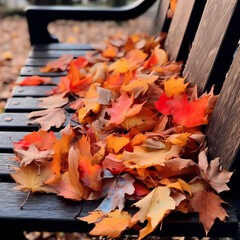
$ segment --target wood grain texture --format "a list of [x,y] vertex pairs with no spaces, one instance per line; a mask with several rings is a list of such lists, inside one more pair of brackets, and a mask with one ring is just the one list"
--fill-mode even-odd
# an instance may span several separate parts
[[31,76],[36,75],[46,77],[53,77],[66,76],[67,74],[67,72],[66,71],[62,72],[56,72],[56,73],[54,72],[42,73],[39,69],[38,67],[30,67],[26,66],[21,69],[20,74],[22,76]]
[[25,61],[25,66],[32,66],[39,67],[46,66],[48,62],[55,60],[57,60],[57,58],[28,58],[26,62]]
[[65,54],[71,54],[75,57],[81,56],[85,56],[86,51],[82,50],[67,50],[69,51],[63,50],[55,50],[39,51],[34,50],[29,54],[29,58],[56,58],[60,57]]
[[[26,135],[31,133],[32,131],[32,129],[29,129],[29,131],[18,131],[20,132],[14,131],[0,131],[0,153],[12,153],[13,151],[13,146],[12,141],[14,142],[18,142]],[[55,136],[59,139],[61,138],[61,134],[58,132],[54,132]]]
[[[153,34],[156,34],[162,32],[165,24],[167,20],[167,13],[169,8],[170,2],[170,0],[164,0],[159,2],[158,11],[154,21],[153,32]],[[164,30],[165,32],[165,29]]]
[[52,43],[48,44],[35,44],[34,46],[34,50],[37,51],[55,50],[67,51],[72,50],[92,50],[91,44],[70,44],[64,43],[66,44],[60,43]]
[[10,167],[10,166],[15,167],[19,167],[20,163],[15,160],[10,158],[16,157],[15,156],[15,154],[11,153],[0,153],[0,182],[8,182],[12,181],[11,177],[9,173],[13,171]]
[[[12,187],[16,185],[12,183],[0,183],[0,195],[2,196],[0,199],[0,223],[2,227],[13,230],[42,231],[77,231],[88,232],[93,226],[85,223],[74,218],[74,215],[76,215],[83,204],[82,210],[80,214],[80,218],[88,215],[88,212],[95,210],[101,201],[97,201],[89,202],[85,201],[81,203],[64,199],[51,194],[31,194],[27,202],[24,206],[22,210],[19,207],[26,197],[26,193],[18,191],[12,190]],[[162,231],[157,230],[152,234],[167,236],[204,236],[204,231],[201,223],[199,223],[197,214],[192,214],[186,215],[177,213],[165,219],[162,226]],[[227,223],[216,223],[209,233],[209,236],[213,235],[216,236],[225,236],[224,234],[235,236],[237,232],[237,220],[233,210],[229,208],[228,213],[230,217],[227,221]]]
[[[60,77],[54,76],[56,77],[51,77],[51,82],[54,84],[59,84],[60,80]],[[19,77],[16,82],[19,83],[26,77],[23,76],[21,77]],[[22,86],[23,88],[24,90],[24,86]],[[18,86],[19,88],[21,87],[19,86]],[[51,85],[53,84],[48,84]],[[28,85],[27,87],[29,87]]]
[[190,45],[194,38],[205,4],[206,0],[178,0],[177,5],[168,33],[165,44],[165,48],[169,54],[170,60],[182,60],[187,58],[190,49]]
[[[7,113],[16,112],[14,113],[21,112],[29,112],[42,110],[47,109],[38,107],[38,104],[42,102],[37,98],[31,97],[14,97],[8,99],[5,109],[6,114]],[[76,111],[68,107],[66,107],[65,110],[69,112],[74,112]],[[46,97],[45,95],[44,97]]]
[[[239,39],[239,25],[236,23],[239,22],[239,1],[237,0],[208,0],[205,7],[204,12],[189,55],[183,74],[192,85],[198,84],[199,93],[204,92],[210,82],[213,84],[221,85],[232,59],[233,53],[236,48],[236,45]],[[228,40],[230,41],[225,41],[225,36]],[[210,78],[212,74],[215,78]]]
[[49,96],[49,93],[52,89],[53,88],[57,86],[50,86],[40,85],[38,86],[17,86],[13,89],[12,94],[13,97],[42,97]]
[[220,157],[222,163],[224,168],[233,170],[232,168],[237,166],[239,163],[239,155],[237,160],[237,154],[239,154],[240,140],[240,130],[239,126],[240,120],[240,67],[240,47],[239,47],[230,69],[228,73],[221,92],[213,113],[210,119],[210,121],[207,127],[206,132],[208,140],[209,150],[209,154],[211,158]]

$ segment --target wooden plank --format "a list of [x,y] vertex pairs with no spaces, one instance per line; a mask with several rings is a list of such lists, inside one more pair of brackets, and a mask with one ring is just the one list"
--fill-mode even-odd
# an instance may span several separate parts
[[28,58],[26,62],[25,61],[25,66],[32,66],[39,67],[46,66],[48,62],[55,60],[57,60],[57,58],[52,59],[46,58]]
[[[4,113],[0,115],[0,131],[29,131],[38,130],[40,127],[40,125],[35,123],[33,124],[29,124],[35,119],[29,119],[26,117],[30,114],[28,113]],[[67,118],[66,122],[58,129],[55,128],[51,129],[55,131],[65,127],[70,120],[71,115],[70,114],[66,116]]]
[[165,25],[168,20],[167,19],[167,15],[170,4],[170,0],[163,0],[165,1],[160,1],[159,4],[157,14],[154,20],[153,29],[153,34],[155,34],[159,33],[163,31],[167,31]]
[[[60,77],[54,76],[56,77],[51,77],[51,81],[55,86],[55,84],[59,84],[60,80]],[[16,82],[17,84],[21,82],[25,77],[26,76],[21,76],[23,77],[19,77]],[[22,90],[19,89],[21,93]],[[51,85],[53,84],[48,84]],[[22,87],[24,87],[23,85]],[[28,85],[27,87],[29,87]]]
[[[60,231],[69,232],[78,231],[89,232],[93,226],[89,225],[85,222],[75,219],[74,216],[78,213],[80,208],[82,209],[79,217],[87,216],[89,212],[93,211],[97,208],[101,201],[84,201],[80,202],[63,199],[51,194],[30,194],[29,198],[22,210],[19,207],[26,197],[26,193],[14,190],[11,188],[16,185],[13,183],[0,183],[0,204],[5,207],[0,208],[0,223],[3,228],[14,230],[39,231]],[[186,216],[183,214],[174,214],[163,221],[161,232],[158,227],[157,230],[152,235],[167,236],[204,236],[204,231],[202,226],[199,222],[197,214],[189,214]],[[230,217],[227,221],[227,223],[221,223],[217,222],[213,227],[209,233],[209,236],[225,236],[224,234],[235,236],[237,232],[237,220],[233,210],[229,209],[228,213]],[[136,233],[136,231],[132,230],[127,233]]]
[[[0,131],[0,153],[11,153],[13,152],[13,148],[12,141],[15,142],[17,142],[21,140],[26,135],[31,133],[32,132],[32,129],[29,129],[31,132],[23,131],[19,132],[15,131]],[[61,134],[57,132],[54,132],[55,136],[59,139],[61,138]]]
[[193,43],[183,74],[187,77],[187,81],[190,81],[192,86],[196,84],[198,85],[199,93],[203,92],[207,89],[209,90],[214,83],[216,85],[215,90],[219,92],[225,77],[225,75],[232,61],[233,54],[237,46],[240,35],[239,27],[240,23],[240,0],[208,0]]
[[[41,108],[37,106],[41,101],[38,100],[38,98],[28,97],[12,97],[14,98],[9,98],[6,105],[5,110],[6,113],[15,112],[15,113],[20,112],[29,112],[43,110],[47,108]],[[69,112],[74,112],[76,111],[68,107],[65,109]]]
[[29,54],[29,58],[58,58],[65,54],[71,54],[75,57],[81,56],[85,56],[86,51],[82,50],[70,50],[66,51],[60,50],[59,51],[55,50],[39,51],[35,51],[35,50]]
[[47,86],[41,85],[39,86],[17,86],[13,89],[12,94],[13,97],[40,97],[49,96],[49,94],[48,94],[52,89],[53,88],[57,86]]
[[209,123],[207,127],[206,132],[208,139],[209,150],[209,154],[212,159],[216,157],[220,157],[222,163],[224,168],[234,170],[239,164],[239,156],[238,156],[240,148],[240,130],[239,126],[240,106],[240,47],[239,47],[230,69],[228,73],[222,89],[220,95]]
[[23,76],[31,76],[36,75],[46,77],[53,77],[66,76],[67,74],[67,72],[66,71],[60,72],[52,72],[44,73],[40,72],[39,68],[37,67],[23,67],[20,72],[20,75]]
[[198,27],[198,24],[201,18],[202,14],[206,1],[207,0],[178,0],[176,9],[174,13],[174,16],[170,25],[168,33],[165,44],[165,48],[169,54],[170,60],[182,60],[187,58],[189,50],[190,50],[190,46],[193,40]]
[[11,178],[10,174],[9,174],[11,170],[9,166],[15,167],[19,167],[19,162],[15,161],[17,160],[11,159],[11,158],[15,157],[15,154],[11,153],[0,153],[0,182],[9,182],[13,181]]
[[65,51],[74,50],[91,50],[93,49],[91,45],[92,44],[76,44],[58,43],[52,43],[48,44],[35,44],[34,46],[34,50],[37,51],[55,50]]

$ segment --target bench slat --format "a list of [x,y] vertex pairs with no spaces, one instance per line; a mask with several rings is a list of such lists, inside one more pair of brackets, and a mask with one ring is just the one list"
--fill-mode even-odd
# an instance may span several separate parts
[[214,84],[216,85],[215,90],[219,92],[224,81],[226,73],[232,61],[232,57],[239,41],[240,33],[239,28],[240,4],[240,0],[225,0],[220,2],[215,0],[208,0],[194,40],[192,48],[190,53],[183,73],[191,83],[193,85],[197,84],[200,93],[201,93],[210,88]]
[[239,156],[238,156],[240,148],[240,130],[239,126],[240,106],[240,47],[239,47],[230,69],[228,73],[221,92],[213,113],[212,114],[211,118],[206,131],[208,137],[209,147],[209,154],[211,158],[220,157],[224,168],[234,170],[239,164]]
[[12,170],[8,166],[19,167],[19,162],[15,161],[17,160],[11,159],[11,158],[15,157],[15,154],[11,153],[0,153],[0,182],[8,182],[12,181],[13,183],[13,179],[11,177],[9,173]]
[[39,68],[37,67],[23,67],[20,72],[20,75],[23,76],[31,76],[36,75],[46,77],[53,77],[66,76],[67,74],[67,72],[66,71],[60,72],[50,72],[44,73],[40,72]]
[[42,67],[47,65],[47,63],[53,60],[57,60],[57,58],[53,59],[49,58],[28,58],[26,62],[25,61],[25,66],[29,66]]
[[15,97],[42,97],[50,95],[45,93],[49,93],[52,90],[53,86],[45,86],[41,85],[39,86],[17,86],[13,89],[12,96]]
[[[88,212],[95,210],[101,201],[97,201],[89,202],[85,201],[81,203],[79,202],[71,201],[49,194],[31,194],[23,209],[19,209],[20,204],[24,201],[27,193],[13,190],[12,187],[16,185],[12,183],[0,183],[0,192],[1,198],[0,203],[6,207],[0,209],[0,223],[2,227],[8,229],[11,225],[11,229],[23,229],[29,231],[63,231],[65,232],[80,231],[88,232],[93,227],[85,222],[77,220],[73,217],[79,212],[82,203],[83,205],[80,215],[80,217],[88,216]],[[168,236],[204,236],[203,226],[199,222],[197,214],[190,214],[186,216],[182,214],[175,214],[172,216],[165,219],[162,225],[162,231],[157,230],[153,234]],[[224,233],[228,233],[228,235],[233,236],[237,234],[237,220],[233,211],[229,208],[228,213],[230,217],[227,221],[227,223],[216,223],[209,233],[209,235],[220,236]],[[133,233],[134,229],[130,232]]]
[[190,46],[193,40],[198,27],[198,25],[202,15],[206,1],[207,0],[178,0],[176,9],[174,13],[174,17],[171,22],[165,44],[165,48],[169,54],[170,59],[179,61],[187,58],[189,50],[190,50]]
[[76,44],[58,43],[51,43],[49,44],[35,44],[34,46],[34,50],[37,51],[55,50],[67,51],[72,50],[92,50],[92,48],[91,44]]
[[33,50],[29,55],[29,58],[56,58],[60,57],[65,54],[72,54],[74,57],[85,56],[86,51],[76,50],[62,51],[64,50],[53,50],[41,51],[37,51]]
[[[41,108],[37,106],[41,101],[38,100],[38,98],[28,97],[14,97],[9,99],[8,100],[5,108],[5,112],[7,113],[16,112],[30,112],[34,111],[43,110],[47,108]],[[69,112],[74,112],[76,111],[68,107],[65,109]]]

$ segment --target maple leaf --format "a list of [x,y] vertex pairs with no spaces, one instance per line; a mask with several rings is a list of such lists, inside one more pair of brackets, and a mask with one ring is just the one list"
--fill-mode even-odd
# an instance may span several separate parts
[[118,153],[122,148],[128,144],[129,144],[130,140],[128,137],[122,136],[115,136],[112,134],[106,139],[107,143],[107,146],[109,149],[113,149],[114,153]]
[[78,169],[79,165],[79,155],[78,151],[71,147],[69,151],[68,159],[68,163],[69,167],[68,166],[68,171],[62,174],[60,179],[57,183],[51,184],[50,185],[57,191],[59,196],[63,196],[64,198],[68,198],[76,201],[80,201],[81,200],[89,195],[89,191],[88,189],[84,187],[83,183],[79,180],[79,176],[80,176]]
[[125,56],[126,61],[127,61],[131,68],[131,66],[136,66],[140,64],[147,58],[147,54],[140,50],[134,49],[130,50]]
[[126,117],[130,117],[135,115],[139,113],[141,110],[144,103],[142,104],[133,104],[133,95],[130,97],[128,97],[127,93],[123,91],[122,92],[117,103],[113,103],[111,108],[107,108],[106,111],[111,117],[110,121],[109,119],[109,124],[113,123],[118,124],[119,124],[124,121]]
[[213,192],[201,191],[203,192],[198,192],[194,193],[192,198],[190,200],[189,204],[189,208],[190,212],[198,212],[199,214],[199,221],[203,224],[206,234],[207,235],[211,228],[214,223],[215,219],[218,218],[222,221],[225,221],[226,217],[228,217],[228,216],[225,209],[221,206],[221,204],[226,203],[217,195]]
[[105,49],[103,50],[102,55],[103,57],[110,58],[115,58],[117,54],[117,49],[113,46],[109,45],[111,46],[109,46]]
[[32,143],[27,151],[23,150],[19,150],[15,149],[14,151],[18,159],[19,158],[21,161],[21,162],[20,166],[22,167],[23,166],[24,167],[34,161],[41,165],[44,164],[48,163],[48,161],[52,158],[53,150],[39,151],[37,147],[33,144]]
[[155,103],[156,107],[158,111],[165,115],[170,115],[170,113],[173,117],[173,120],[176,124],[191,127],[207,124],[208,120],[207,107],[210,97],[209,95],[204,96],[195,101],[189,102],[186,94],[184,94],[182,98],[180,98],[173,96],[170,98],[167,97],[166,93],[163,93],[160,97],[158,102]]
[[52,149],[52,148],[54,141],[56,138],[53,132],[52,131],[48,132],[41,129],[37,132],[33,131],[32,133],[25,135],[23,139],[17,143],[13,142],[13,146],[15,150],[26,150],[31,146],[29,145],[33,144],[41,151],[48,150]]
[[16,190],[20,190],[26,192],[30,191],[33,192],[41,192],[52,193],[56,193],[56,191],[50,186],[43,183],[48,179],[51,174],[51,170],[50,170],[49,166],[42,166],[39,175],[39,167],[34,163],[32,163],[28,165],[27,166],[18,168],[12,167],[11,168],[15,170],[16,173],[10,173],[11,177],[20,185],[15,186],[14,189]]
[[162,49],[158,47],[160,46],[156,46],[153,51],[152,54],[148,60],[144,62],[144,68],[150,68],[156,65],[162,66],[160,65],[162,65],[168,61],[168,57],[166,51]]
[[28,116],[28,119],[35,117],[40,117],[35,119],[29,124],[38,123],[40,124],[42,129],[46,131],[50,129],[50,128],[54,126],[57,128],[61,127],[63,123],[64,123],[66,119],[66,115],[65,114],[64,109],[58,108],[54,109],[50,109],[46,110],[36,111],[31,112]]
[[63,106],[67,104],[68,102],[68,97],[64,97],[61,95],[54,95],[52,96],[40,98],[37,99],[42,102],[37,105],[37,106],[41,108],[45,108],[49,109],[58,108]]
[[109,72],[114,71],[115,75],[117,73],[126,73],[129,69],[129,65],[126,60],[125,58],[122,58],[118,60],[111,64],[108,68]]
[[164,82],[164,90],[168,98],[172,97],[174,94],[174,96],[178,96],[180,93],[184,93],[186,88],[187,87],[189,83],[184,84],[184,80],[186,79],[180,77],[176,78],[175,77],[171,77],[170,79]]
[[124,91],[131,94],[133,93],[134,94],[134,98],[137,98],[140,94],[144,95],[147,92],[149,84],[155,82],[158,78],[158,76],[152,75],[139,75],[136,80],[133,81],[126,85],[124,85],[120,88]]
[[109,153],[104,159],[102,163],[102,167],[105,169],[109,169],[111,173],[115,174],[119,174],[124,168],[123,164],[121,159],[117,158],[115,154]]
[[104,80],[106,76],[106,71],[107,67],[106,64],[102,63],[95,63],[91,68],[89,72],[92,76],[92,78],[93,82],[102,83]]
[[117,237],[129,226],[130,222],[131,216],[128,212],[124,211],[120,211],[117,209],[107,214],[104,213],[99,211],[91,212],[90,211],[90,215],[86,216],[87,217],[77,218],[79,219],[86,222],[95,224],[95,226],[89,233],[89,234],[99,236],[108,236],[112,238],[116,238]]
[[49,72],[55,72],[68,70],[67,69],[70,63],[73,59],[73,55],[69,54],[64,54],[59,58],[56,60],[55,60],[48,62],[46,66],[40,68],[40,71],[44,73]]
[[123,175],[115,177],[115,179],[105,179],[104,181],[102,191],[103,189],[104,194],[106,194],[106,197],[98,207],[95,211],[101,211],[105,213],[108,213],[118,207],[120,211],[124,208],[125,198],[125,194],[131,195],[134,193],[135,189],[133,185],[133,184],[135,180],[130,174],[125,173]]
[[163,219],[168,212],[175,209],[175,202],[171,196],[170,197],[171,190],[167,187],[159,187],[161,186],[154,188],[149,194],[139,201],[133,204],[135,206],[141,209],[136,213],[135,218],[137,218],[142,224],[145,220],[149,220],[147,226],[140,230],[139,240],[143,238],[148,234],[155,230],[158,225]]
[[215,158],[215,159],[210,161],[210,165],[208,162],[207,156],[208,148],[205,148],[199,155],[199,163],[198,163],[203,172],[202,176],[204,180],[208,182],[213,189],[219,193],[223,191],[225,191],[230,190],[226,183],[228,183],[233,173],[226,170],[221,169],[219,158]]
[[25,86],[34,86],[42,84],[50,84],[51,82],[51,78],[49,77],[42,77],[34,75],[34,76],[25,77],[19,84],[18,82],[18,85]]
[[134,148],[134,152],[129,152],[125,151],[123,154],[122,158],[123,164],[124,166],[131,169],[136,168],[145,168],[157,165],[162,165],[169,159],[178,157],[181,151],[180,147],[174,146],[169,150],[167,147],[161,149],[157,151],[147,151],[143,148],[139,146],[135,146]]

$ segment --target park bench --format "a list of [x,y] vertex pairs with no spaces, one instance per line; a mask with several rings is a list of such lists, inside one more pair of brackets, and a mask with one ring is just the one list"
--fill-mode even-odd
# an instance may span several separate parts
[[[200,94],[209,89],[214,83],[216,92],[220,93],[219,99],[206,131],[208,142],[210,159],[220,156],[224,169],[232,170],[237,169],[231,182],[232,191],[224,197],[233,205],[228,210],[229,218],[226,223],[217,222],[211,230],[208,236],[219,237],[237,237],[240,203],[238,186],[239,176],[239,107],[240,49],[237,45],[240,35],[239,31],[240,5],[240,0],[178,0],[178,4],[169,28],[165,46],[172,60],[184,60],[185,64],[183,74],[192,85],[198,84]],[[43,231],[88,232],[90,228],[86,223],[77,220],[73,217],[79,210],[79,203],[61,198],[53,195],[32,194],[23,210],[19,209],[19,204],[23,202],[26,194],[12,189],[15,185],[9,174],[8,165],[15,166],[15,162],[9,158],[14,157],[10,137],[15,142],[31,131],[40,129],[38,125],[28,125],[27,115],[32,111],[39,110],[37,97],[43,97],[53,86],[18,86],[14,88],[12,98],[7,101],[6,112],[0,116],[0,191],[1,198],[0,219],[1,231],[7,233],[10,239],[22,239],[21,231]],[[47,23],[60,18],[86,20],[92,19],[99,20],[122,20],[134,17],[141,14],[144,10],[155,2],[154,0],[140,1],[132,7],[123,7],[119,9],[112,8],[107,10],[60,8],[29,8],[27,12],[31,41],[33,48],[25,65],[22,69],[18,81],[27,76],[36,75],[53,77],[55,82],[59,82],[59,77],[67,73],[41,73],[37,67],[43,66],[50,60],[57,58],[65,53],[71,53],[76,57],[85,54],[86,50],[91,50],[91,44],[60,44],[47,32]],[[162,230],[154,233],[164,236],[197,236],[201,237],[205,235],[202,225],[198,221],[198,214],[190,214],[186,216],[177,214],[167,218],[164,222]],[[158,10],[160,14],[159,31],[164,27],[169,4],[169,0],[162,0]],[[88,212],[94,210],[98,206],[99,202],[92,203],[84,202],[80,217],[86,216]]]

